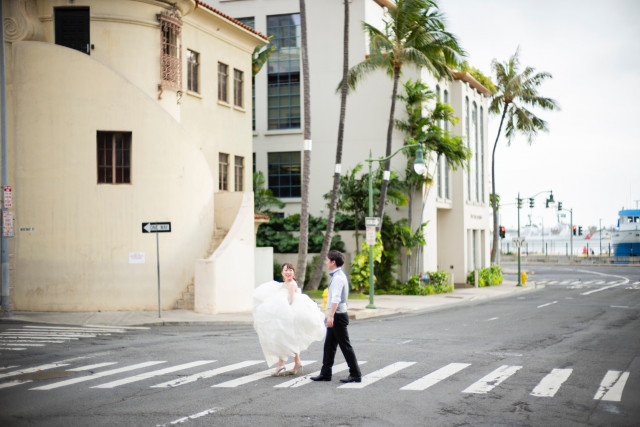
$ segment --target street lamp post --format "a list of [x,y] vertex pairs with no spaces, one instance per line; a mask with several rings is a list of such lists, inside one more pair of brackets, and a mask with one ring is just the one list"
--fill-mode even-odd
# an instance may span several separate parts
[[[383,162],[391,158],[404,149],[416,147],[421,147],[421,144],[417,143],[416,144],[406,145],[402,147],[386,158],[373,159],[371,149],[370,151],[368,160],[366,160],[369,164],[369,180],[368,184],[369,200],[369,218],[373,218],[373,196],[372,173],[372,162]],[[371,309],[376,309],[374,302],[374,274],[373,251],[374,244],[369,241],[369,304],[365,307]],[[416,151],[416,157],[414,161],[414,170],[417,174],[422,175],[426,172],[427,169],[424,161],[422,149],[418,148]],[[381,227],[382,222],[382,218],[377,218],[375,227]]]

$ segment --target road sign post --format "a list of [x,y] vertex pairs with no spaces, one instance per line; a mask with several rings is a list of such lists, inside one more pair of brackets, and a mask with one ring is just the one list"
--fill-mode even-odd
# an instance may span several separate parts
[[171,232],[171,222],[146,222],[142,224],[142,233],[156,233],[157,260],[157,278],[158,300],[158,317],[161,318],[161,294],[160,277],[159,254],[159,240],[158,233],[165,232]]

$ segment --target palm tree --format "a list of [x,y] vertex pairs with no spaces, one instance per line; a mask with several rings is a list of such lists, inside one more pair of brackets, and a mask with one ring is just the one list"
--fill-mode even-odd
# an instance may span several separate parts
[[335,222],[338,200],[338,193],[341,181],[339,164],[341,166],[342,159],[344,128],[346,110],[347,88],[346,82],[348,71],[348,57],[349,51],[348,47],[349,37],[349,1],[344,1],[343,55],[343,76],[340,88],[341,92],[341,97],[338,132],[336,151],[336,168],[334,173],[333,184],[329,206],[329,210],[327,226],[325,233],[319,261],[315,268],[308,286],[311,289],[317,289],[319,286],[324,266],[324,261],[330,248]]
[[[388,7],[387,12],[388,18],[382,31],[369,24],[363,22],[363,27],[369,38],[371,46],[371,55],[351,69],[347,78],[349,87],[354,88],[364,75],[378,69],[385,70],[393,79],[393,84],[386,145],[386,158],[391,155],[396,99],[400,75],[404,64],[412,64],[420,68],[425,68],[438,78],[452,78],[450,67],[460,66],[460,58],[464,53],[455,36],[445,30],[444,17],[439,10],[435,0],[396,0],[396,7]],[[390,165],[390,159],[385,162],[384,169],[386,173],[382,185],[377,213],[377,217],[382,217],[386,198]]]
[[309,192],[311,157],[311,127],[310,104],[310,90],[309,67],[307,43],[306,7],[305,0],[300,0],[301,42],[303,81],[304,140],[303,175],[301,193],[301,205],[299,245],[297,267],[298,276],[304,280],[306,272],[306,260],[308,248],[309,222]]
[[506,118],[505,134],[509,145],[515,135],[520,133],[526,136],[530,145],[539,131],[548,131],[547,123],[524,106],[541,108],[547,110],[559,109],[558,103],[553,99],[540,96],[537,89],[545,79],[552,78],[551,73],[545,72],[536,73],[534,67],[527,67],[520,73],[519,48],[514,54],[506,63],[501,63],[494,59],[492,63],[492,68],[495,74],[495,83],[497,90],[492,97],[489,109],[490,113],[501,114],[501,120],[492,153],[492,195],[491,199],[493,214],[493,250],[491,256],[491,263],[495,265],[499,246],[498,218],[497,213],[498,208],[496,191],[495,170],[495,152],[505,118]]
[[253,174],[254,204],[254,209],[256,213],[262,214],[266,214],[270,213],[269,208],[273,206],[281,209],[285,207],[285,205],[281,200],[274,196],[272,190],[265,188],[265,178],[262,172],[258,171]]

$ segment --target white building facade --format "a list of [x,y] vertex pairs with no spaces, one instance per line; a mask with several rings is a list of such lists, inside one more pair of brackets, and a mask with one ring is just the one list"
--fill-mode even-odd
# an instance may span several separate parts
[[[173,309],[186,296],[200,313],[250,311],[254,283],[255,245],[253,195],[251,189],[251,82],[253,49],[267,42],[266,37],[197,0],[3,0],[7,87],[8,183],[13,189],[13,232],[10,238],[10,298],[14,310],[76,311]],[[171,223],[171,231],[156,235],[145,232],[145,222]]]
[[[452,171],[443,160],[431,159],[429,172],[433,175],[433,183],[414,200],[414,229],[422,222],[428,222],[425,232],[427,243],[420,252],[419,272],[444,270],[453,274],[456,283],[464,282],[469,271],[489,265],[491,214],[489,199],[490,154],[487,149],[487,90],[469,75],[460,72],[453,81],[437,81],[428,72],[405,67],[400,81],[421,79],[446,102],[453,107],[460,121],[451,131],[464,138],[473,154],[468,170]],[[205,0],[210,4],[268,36],[273,36],[278,49],[255,80],[254,119],[254,168],[264,173],[269,187],[286,205],[285,214],[299,213],[303,146],[299,0]],[[330,191],[335,167],[335,152],[338,129],[340,97],[336,89],[342,77],[344,4],[341,0],[306,1],[310,76],[312,149],[310,195],[310,213],[315,216],[326,216],[328,209],[322,195]],[[381,71],[367,75],[347,100],[342,169],[343,174],[359,163],[367,167],[365,162],[371,148],[374,158],[384,157],[392,84],[392,80]],[[350,6],[349,65],[353,66],[365,58],[369,48],[360,22],[382,25],[385,7],[393,3],[385,0],[351,0]],[[388,205],[385,212],[395,219],[407,216],[406,207],[398,208]],[[403,175],[405,166],[405,156],[399,155],[392,160],[392,169]],[[404,142],[404,135],[396,130],[393,135],[393,150],[400,148]],[[396,104],[396,118],[404,118],[403,103]]]

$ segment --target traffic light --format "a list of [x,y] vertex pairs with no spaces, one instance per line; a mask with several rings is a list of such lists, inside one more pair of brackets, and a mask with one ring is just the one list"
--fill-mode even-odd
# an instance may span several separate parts
[[504,226],[500,226],[499,230],[499,234],[501,238],[505,238],[505,234],[506,230]]
[[558,211],[562,211],[562,202],[558,202]]
[[522,200],[521,198],[517,198],[517,207],[520,208],[522,207]]
[[534,198],[529,198],[529,202],[530,208],[533,208],[534,206]]
[[580,235],[582,235],[582,226],[579,226],[578,229],[578,235],[582,236]]
[[576,225],[573,225],[573,230],[572,230],[574,237],[576,234],[577,229],[576,231],[577,228]]

